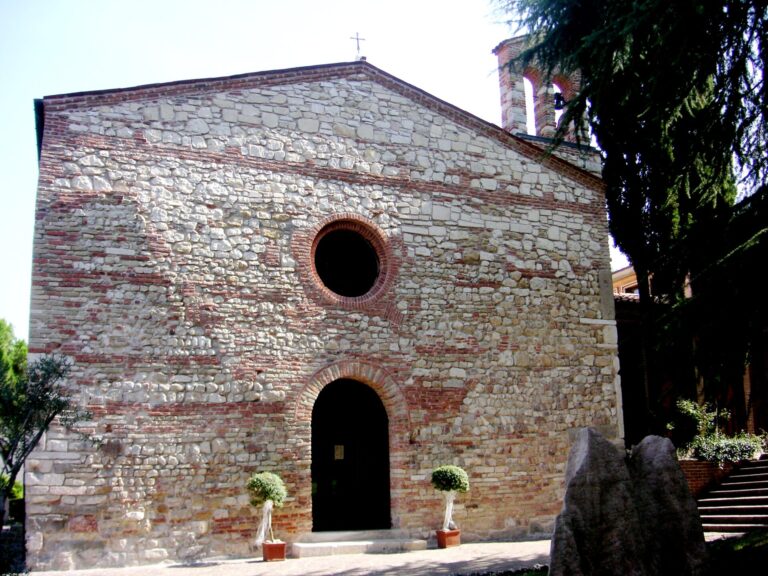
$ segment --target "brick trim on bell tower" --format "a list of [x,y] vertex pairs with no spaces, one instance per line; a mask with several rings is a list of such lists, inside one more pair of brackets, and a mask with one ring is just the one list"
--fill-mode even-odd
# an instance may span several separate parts
[[526,35],[506,40],[496,46],[493,51],[498,60],[502,115],[502,128],[514,134],[527,134],[527,106],[524,83],[526,79],[531,83],[533,91],[533,113],[535,121],[535,136],[549,138],[553,137],[557,128],[554,97],[555,91],[553,85],[558,87],[567,102],[578,90],[579,78],[577,74],[571,75],[555,74],[550,77],[534,62],[522,67],[515,60],[530,46],[529,42],[530,36]]

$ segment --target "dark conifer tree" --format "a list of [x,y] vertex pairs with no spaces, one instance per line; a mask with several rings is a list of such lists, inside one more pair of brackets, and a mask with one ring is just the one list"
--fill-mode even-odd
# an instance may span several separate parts
[[[610,232],[637,273],[645,329],[643,346],[646,363],[646,390],[652,417],[664,379],[672,376],[690,397],[703,379],[710,400],[722,394],[724,381],[742,373],[751,346],[748,338],[727,335],[742,328],[738,321],[765,324],[765,306],[754,308],[755,299],[744,296],[756,286],[742,268],[749,263],[765,268],[757,256],[764,253],[767,220],[743,215],[759,202],[735,206],[738,185],[744,196],[762,187],[768,174],[768,86],[765,75],[768,52],[768,0],[637,0],[497,0],[501,10],[531,36],[531,48],[522,55],[520,64],[534,60],[551,74],[580,72],[581,88],[567,103],[560,129],[574,123],[581,138],[593,134],[602,154]],[[659,374],[663,354],[677,359],[678,374]],[[658,426],[667,415],[658,415]],[[727,283],[719,280],[730,273]]]

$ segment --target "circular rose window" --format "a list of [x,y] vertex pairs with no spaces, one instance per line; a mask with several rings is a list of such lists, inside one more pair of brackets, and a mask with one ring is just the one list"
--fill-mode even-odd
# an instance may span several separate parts
[[365,224],[355,220],[337,220],[323,227],[314,240],[312,251],[312,259],[314,270],[322,285],[336,295],[345,298],[358,298],[375,293],[383,283],[385,254],[383,240],[377,232]]

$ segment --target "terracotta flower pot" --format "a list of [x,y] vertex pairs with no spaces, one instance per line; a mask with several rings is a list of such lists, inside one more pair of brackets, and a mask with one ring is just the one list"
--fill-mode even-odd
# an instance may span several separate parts
[[269,542],[265,541],[262,545],[263,553],[263,561],[281,561],[286,559],[286,549],[287,545],[286,542]]
[[456,529],[454,530],[437,530],[436,535],[437,533],[438,548],[445,548],[460,545],[460,530]]

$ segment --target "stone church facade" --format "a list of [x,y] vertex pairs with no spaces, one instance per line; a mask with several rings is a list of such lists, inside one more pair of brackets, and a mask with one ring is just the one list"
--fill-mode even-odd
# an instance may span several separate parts
[[443,463],[461,464],[470,474],[471,491],[458,499],[455,516],[465,540],[515,538],[549,530],[562,502],[564,469],[573,430],[590,425],[619,440],[621,412],[606,221],[601,182],[596,176],[364,62],[356,62],[43,98],[37,106],[41,146],[34,257],[30,352],[63,354],[72,360],[72,390],[94,416],[79,428],[99,440],[93,443],[55,425],[26,464],[28,562],[38,569],[124,565],[178,559],[192,546],[210,555],[251,555],[259,514],[249,503],[244,484],[253,472],[268,470],[283,476],[291,497],[273,516],[276,535],[294,543],[313,531],[381,529],[426,539],[440,525],[442,500],[429,483],[430,470]]

